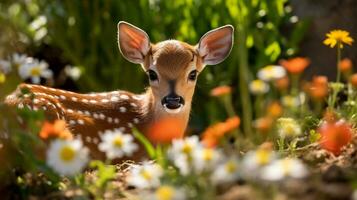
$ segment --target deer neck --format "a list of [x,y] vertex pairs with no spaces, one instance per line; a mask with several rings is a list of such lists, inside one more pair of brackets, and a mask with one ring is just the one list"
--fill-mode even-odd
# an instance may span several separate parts
[[156,98],[153,94],[152,90],[149,88],[144,94],[144,102],[143,104],[146,109],[143,109],[147,112],[144,115],[147,120],[149,126],[152,124],[165,118],[175,118],[181,121],[183,125],[183,130],[185,130],[187,126],[189,118],[189,116],[191,108],[191,102],[187,102],[183,109],[178,113],[172,114],[165,111],[161,103],[161,99]]

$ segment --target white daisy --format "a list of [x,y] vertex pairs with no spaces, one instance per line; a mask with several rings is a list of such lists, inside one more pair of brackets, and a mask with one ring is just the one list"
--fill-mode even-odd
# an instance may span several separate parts
[[219,151],[211,148],[197,148],[193,153],[193,165],[195,169],[195,171],[199,173],[203,171],[208,171],[212,170],[216,166],[223,156]]
[[239,177],[238,159],[236,158],[230,158],[223,163],[219,165],[213,173],[211,177],[212,182],[216,184],[225,183],[229,183],[234,181],[238,179]]
[[123,134],[120,130],[116,129],[114,130],[106,130],[103,135],[101,135],[102,142],[99,144],[98,149],[101,151],[106,153],[107,158],[112,159],[116,158],[120,158],[124,156],[131,156],[134,152],[138,150],[138,146],[134,141],[134,139],[132,135],[127,134]]
[[308,171],[306,167],[300,160],[293,158],[286,158],[284,159],[276,160],[262,169],[261,172],[260,176],[263,180],[270,181],[279,181],[289,177],[292,178],[303,178],[307,176],[308,175]]
[[128,184],[137,188],[143,189],[148,188],[155,188],[159,186],[160,184],[160,179],[163,174],[163,171],[160,165],[153,163],[145,162],[141,165],[135,165],[131,166],[128,178],[127,179]]
[[193,154],[196,149],[203,148],[197,136],[190,136],[192,137],[187,137],[183,139],[177,139],[173,140],[171,148],[168,151],[168,155],[169,159],[173,161],[175,166],[179,169],[181,174],[184,175],[188,175],[190,171],[191,169],[192,171],[192,158]]
[[285,138],[290,138],[296,136],[298,136],[302,134],[302,131],[300,126],[296,120],[292,118],[279,118],[277,121],[277,125],[279,136]]
[[268,84],[261,80],[258,79],[253,81],[249,84],[249,88],[251,92],[251,93],[255,95],[264,94],[268,92],[270,87],[269,86]]
[[22,79],[25,80],[29,78],[31,78],[32,83],[39,84],[40,82],[40,78],[42,77],[47,79],[52,78],[53,74],[51,70],[49,68],[48,70],[48,65],[46,62],[42,61],[35,60],[32,62],[26,63],[20,66],[19,70],[19,74]]
[[57,172],[62,175],[72,176],[80,172],[86,165],[89,159],[88,154],[89,152],[87,148],[83,146],[82,141],[78,139],[70,140],[65,140],[57,139],[52,141],[47,152],[47,164]]
[[82,72],[80,68],[79,67],[67,65],[66,67],[65,65],[64,72],[65,72],[67,76],[74,80],[78,80],[82,74]]
[[301,105],[302,100],[301,96],[296,96],[286,95],[281,98],[281,103],[282,101],[283,106],[291,108],[298,107],[300,105]]
[[276,157],[275,153],[272,151],[264,149],[257,149],[259,150],[247,152],[244,157],[242,163],[242,170],[244,171],[244,175],[249,178],[255,178],[259,169],[264,166],[268,164],[273,161]]
[[269,65],[259,70],[257,74],[258,78],[264,81],[271,81],[276,80],[282,78],[286,75],[286,71],[282,66],[274,65]]
[[163,185],[159,187],[153,192],[148,194],[146,193],[145,192],[142,196],[142,199],[147,200],[184,200],[187,198],[183,189],[174,187],[169,185]]
[[0,60],[0,72],[4,73],[5,74],[9,74],[7,73],[11,72],[11,63],[5,60]]
[[23,54],[14,53],[12,56],[12,63],[16,69],[17,68],[18,68],[23,65],[30,62],[33,62],[33,58],[28,57],[27,55]]

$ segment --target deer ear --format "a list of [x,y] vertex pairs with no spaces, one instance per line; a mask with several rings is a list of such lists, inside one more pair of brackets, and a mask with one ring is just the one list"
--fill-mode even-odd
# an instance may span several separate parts
[[233,44],[234,30],[233,26],[229,25],[226,25],[210,31],[203,35],[200,40],[197,49],[198,47],[198,52],[201,57],[202,57],[203,61],[204,64],[209,65],[214,65],[219,63],[223,61],[230,54]]
[[146,32],[135,26],[121,20],[118,24],[118,43],[119,49],[122,55],[129,61],[138,64],[142,64],[144,61],[145,57],[149,51],[150,49],[150,41],[148,36]]

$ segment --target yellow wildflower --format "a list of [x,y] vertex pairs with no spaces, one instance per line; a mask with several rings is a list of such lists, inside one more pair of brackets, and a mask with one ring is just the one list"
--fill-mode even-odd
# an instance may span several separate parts
[[354,40],[349,36],[349,32],[342,30],[333,30],[326,34],[327,38],[328,39],[325,39],[323,43],[328,46],[331,46],[329,47],[334,48],[337,44],[339,48],[343,48],[343,44],[353,45],[352,44],[352,43]]

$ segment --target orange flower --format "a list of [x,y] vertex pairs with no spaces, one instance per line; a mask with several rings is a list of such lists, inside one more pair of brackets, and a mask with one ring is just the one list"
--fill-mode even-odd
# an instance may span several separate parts
[[341,120],[340,121],[331,123],[332,122],[325,122],[319,127],[318,131],[321,135],[322,136],[320,140],[320,146],[324,149],[331,152],[336,155],[340,155],[342,147],[348,144],[352,139],[352,131],[351,126],[347,123]]
[[298,57],[287,60],[284,60],[280,61],[280,63],[289,73],[294,74],[301,74],[304,70],[310,63],[310,60],[306,58]]
[[286,75],[285,77],[279,79],[275,81],[275,87],[280,90],[282,91],[287,89],[289,86],[289,79]]
[[277,118],[281,116],[283,111],[283,109],[281,105],[276,101],[274,102],[273,102],[267,107],[267,111],[268,115],[274,118]]
[[72,139],[73,137],[71,133],[66,127],[66,122],[62,120],[57,120],[52,123],[47,122],[44,122],[44,123],[39,134],[40,138],[45,139],[52,137],[57,138],[68,139]]
[[349,72],[352,68],[352,61],[350,59],[346,58],[342,60],[341,60],[339,64],[339,70],[342,72]]
[[202,135],[202,142],[206,147],[210,147],[211,148],[216,146],[221,138],[227,133],[230,132],[235,129],[240,125],[240,119],[238,116],[234,116],[236,117],[228,118],[225,122],[221,122],[210,126],[206,129]]
[[232,89],[231,88],[230,86],[219,86],[217,87],[212,89],[210,93],[211,96],[215,96],[216,97],[226,95],[226,94],[230,94]]
[[178,118],[169,117],[160,120],[154,123],[148,130],[147,136],[149,140],[155,144],[160,143],[169,143],[174,139],[176,139],[183,138],[185,130],[184,129],[184,124],[182,120]]
[[307,93],[315,100],[323,100],[328,94],[328,80],[326,76],[314,76],[312,82],[307,84]]
[[353,87],[357,88],[357,73],[355,74],[353,74],[350,78],[350,83],[351,83]]
[[258,131],[262,133],[266,133],[270,131],[271,128],[273,123],[273,119],[270,117],[263,117],[256,119],[254,122],[254,126]]

